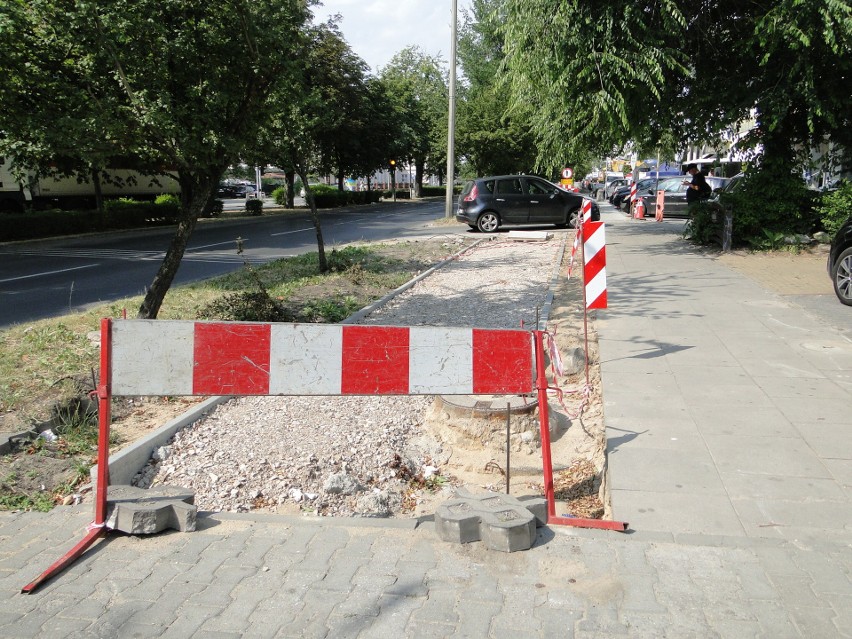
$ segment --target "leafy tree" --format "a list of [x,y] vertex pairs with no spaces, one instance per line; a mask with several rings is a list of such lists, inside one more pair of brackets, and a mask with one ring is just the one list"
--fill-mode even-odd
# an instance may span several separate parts
[[424,173],[427,166],[439,171],[442,163],[446,161],[448,93],[447,83],[440,59],[425,54],[417,47],[412,46],[404,49],[395,55],[387,66],[381,70],[380,77],[393,104],[394,118],[399,124],[400,131],[396,149],[392,149],[399,158],[413,161],[415,168],[415,196],[420,196]]
[[234,0],[8,0],[0,24],[0,61],[4,70],[0,82],[0,151],[12,156],[17,168],[43,170],[60,157],[70,166],[99,168],[114,160],[149,174],[170,171],[180,182],[182,212],[174,238],[140,308],[138,317],[155,318],[175,276],[197,218],[214,195],[222,172],[258,141],[258,130],[276,109],[271,97],[291,80],[302,35],[299,31],[309,16],[305,0],[258,0],[250,3]]
[[500,13],[505,51],[506,86],[511,96],[512,111],[530,123],[537,146],[536,168],[545,169],[559,165],[567,158],[591,152],[604,155],[632,140],[648,138],[647,129],[656,124],[663,129],[669,120],[659,116],[655,105],[672,74],[687,74],[686,57],[679,50],[678,35],[685,27],[685,18],[679,3],[673,0],[638,3],[631,0],[569,0],[558,3],[524,0],[504,0]]
[[529,126],[518,118],[509,114],[509,96],[500,82],[500,67],[504,58],[499,18],[500,0],[474,0],[470,10],[465,12],[458,45],[459,57],[466,83],[459,92],[461,99],[458,106],[457,146],[476,175],[505,174],[530,171],[535,161],[535,149]]

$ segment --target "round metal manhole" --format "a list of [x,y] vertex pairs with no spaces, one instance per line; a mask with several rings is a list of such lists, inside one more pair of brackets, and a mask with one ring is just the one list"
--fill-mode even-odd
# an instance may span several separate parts
[[436,396],[437,405],[452,414],[479,417],[490,417],[506,414],[507,404],[510,414],[529,414],[535,411],[537,404],[537,398],[533,395],[492,395],[454,396]]

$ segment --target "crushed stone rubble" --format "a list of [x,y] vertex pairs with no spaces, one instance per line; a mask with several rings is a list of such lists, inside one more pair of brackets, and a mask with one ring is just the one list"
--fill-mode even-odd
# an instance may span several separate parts
[[[407,516],[424,492],[440,485],[440,466],[447,461],[440,443],[431,436],[423,420],[434,400],[432,396],[345,396],[301,397],[266,396],[234,398],[216,408],[210,415],[181,430],[167,445],[159,448],[132,482],[142,488],[162,483],[194,489],[199,510],[234,512],[254,511],[315,514],[321,516]],[[531,243],[494,240],[484,242],[440,268],[361,320],[360,324],[408,326],[473,326],[484,328],[534,327],[545,300],[563,248],[559,236],[547,242]],[[454,250],[455,243],[447,242],[448,251]]]

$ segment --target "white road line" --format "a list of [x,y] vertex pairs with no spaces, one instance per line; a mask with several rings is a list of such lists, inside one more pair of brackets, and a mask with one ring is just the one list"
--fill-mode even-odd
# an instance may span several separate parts
[[292,234],[300,233],[308,231],[313,231],[315,227],[311,226],[313,227],[309,227],[302,229],[298,229],[290,231],[275,233],[270,234],[270,237]]
[[0,283],[4,283],[45,276],[68,272],[78,270],[96,267],[100,264],[92,264],[88,265],[75,267],[53,271],[38,273],[12,278],[0,280]]

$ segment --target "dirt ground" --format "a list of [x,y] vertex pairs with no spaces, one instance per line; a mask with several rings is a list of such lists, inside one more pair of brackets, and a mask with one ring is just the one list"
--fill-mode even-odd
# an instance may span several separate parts
[[[561,278],[554,293],[548,329],[554,336],[566,368],[574,367],[578,372],[561,376],[549,373],[563,394],[553,393],[549,402],[555,491],[559,502],[558,513],[587,518],[601,518],[608,511],[605,490],[605,450],[600,375],[593,317],[589,322],[589,381],[587,386],[585,368],[582,364],[585,348],[580,275],[577,271],[571,279]],[[457,420],[450,418],[439,407],[436,399],[436,406],[426,423],[432,434],[450,451],[439,472],[450,484],[500,492],[506,491],[506,447],[502,435],[489,442],[460,429]],[[115,419],[113,429],[125,442],[136,441],[205,398],[179,398],[164,401],[160,398],[138,398]],[[542,456],[538,442],[513,447],[510,453],[510,491],[512,495],[543,494]],[[424,489],[414,484],[409,492],[401,516],[428,515],[448,496],[442,491]],[[523,416],[513,416],[509,420],[535,422],[529,430],[539,431],[537,411]],[[496,431],[505,432],[505,411],[494,415]],[[452,244],[440,241],[435,256],[437,262]],[[398,257],[411,248],[404,243],[391,250],[399,252]],[[567,272],[568,252],[560,272]],[[513,430],[523,430],[517,424]]]
[[767,288],[783,295],[834,294],[831,281],[827,274],[826,265],[829,247],[824,244],[795,253],[788,251],[776,251],[756,253],[748,251],[734,251],[720,255],[718,259],[724,264],[756,281]]

